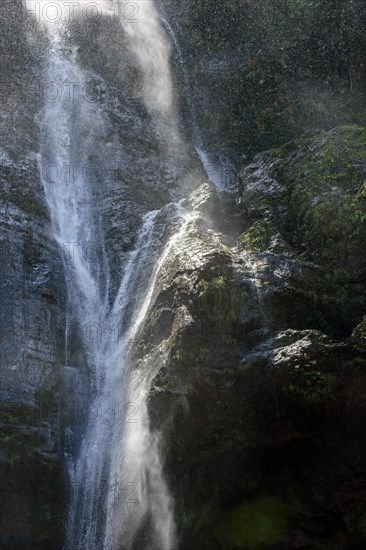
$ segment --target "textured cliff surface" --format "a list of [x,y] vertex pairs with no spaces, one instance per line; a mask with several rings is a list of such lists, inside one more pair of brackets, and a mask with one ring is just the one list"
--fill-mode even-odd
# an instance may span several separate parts
[[316,0],[308,2],[299,0],[203,0],[199,2],[164,0],[163,5],[180,44],[187,67],[198,123],[208,150],[218,156],[226,155],[238,166],[242,154],[252,154],[281,144],[309,129],[318,128],[330,129],[337,124],[365,121],[364,97],[365,73],[365,46],[364,41],[365,3],[351,0]]
[[[344,127],[328,133],[313,135],[258,157],[242,171],[238,185],[220,196],[208,183],[200,187],[190,199],[195,213],[178,249],[171,253],[161,270],[159,291],[146,324],[141,350],[153,362],[160,361],[163,365],[150,400],[152,421],[165,435],[169,479],[176,498],[176,514],[184,548],[273,548],[282,541],[284,548],[347,548],[364,540],[364,506],[366,466],[362,450],[365,443],[363,425],[366,414],[363,333],[361,324],[350,338],[365,309],[365,256],[362,242],[365,222],[364,184],[366,172],[364,153],[364,128]],[[218,203],[230,219],[225,236],[213,223],[218,217]]]
[[[133,248],[143,215],[195,190],[185,202],[192,212],[184,237],[173,247],[160,270],[149,313],[136,346],[136,357],[161,368],[150,397],[151,426],[162,432],[169,485],[176,500],[176,516],[182,549],[276,548],[352,548],[363,547],[366,536],[365,506],[366,478],[364,421],[366,414],[365,389],[365,227],[366,135],[363,127],[343,126],[328,132],[310,134],[254,158],[252,163],[243,167],[243,155],[279,143],[317,123],[329,127],[341,115],[350,122],[363,113],[358,101],[364,77],[361,45],[347,54],[348,36],[335,12],[333,22],[345,44],[336,72],[329,63],[337,41],[322,35],[323,16],[313,34],[296,29],[294,41],[288,36],[289,18],[277,29],[276,16],[282,12],[248,1],[240,15],[235,2],[164,5],[183,47],[197,118],[209,148],[233,174],[231,162],[242,169],[231,188],[221,193],[205,180],[191,144],[178,151],[170,143],[171,127],[158,127],[143,105],[138,70],[116,21],[91,18],[86,22],[73,21],[67,32],[70,51],[88,74],[90,86],[85,99],[102,111],[106,122],[100,146],[106,158],[93,188],[112,276],[111,300],[114,296],[128,252]],[[61,474],[63,453],[78,444],[85,413],[81,396],[85,396],[85,351],[74,319],[68,319],[66,287],[60,250],[52,238],[37,159],[39,144],[37,116],[44,102],[42,75],[47,41],[40,27],[19,12],[21,1],[3,2],[7,12],[3,33],[1,128],[1,234],[0,249],[1,335],[1,425],[0,484],[2,507],[0,544],[10,548],[58,549],[64,522],[66,483]],[[159,247],[174,230],[161,215]],[[312,3],[291,2],[296,14],[305,14]],[[177,87],[183,87],[181,68],[175,52]],[[178,127],[183,137],[192,132],[192,120]],[[362,26],[348,10],[345,15],[359,31]],[[186,115],[192,115],[186,99],[182,101]],[[300,40],[303,64],[297,59]],[[309,30],[317,14],[309,14]]]
[[19,0],[12,2],[2,2],[1,9],[1,105],[0,110],[1,144],[0,177],[1,181],[0,242],[1,371],[0,402],[1,455],[0,460],[1,522],[0,545],[5,548],[50,548],[57,546],[60,536],[61,502],[60,435],[59,425],[61,410],[61,367],[64,362],[65,307],[66,303],[63,269],[56,243],[50,238],[48,214],[39,177],[36,154],[38,147],[38,129],[36,115],[42,103],[41,71],[45,41],[42,31],[25,13]]

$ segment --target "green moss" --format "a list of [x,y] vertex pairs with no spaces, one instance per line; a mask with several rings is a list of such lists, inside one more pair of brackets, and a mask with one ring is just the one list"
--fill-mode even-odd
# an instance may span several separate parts
[[284,229],[287,239],[311,260],[321,265],[325,269],[324,281],[328,296],[336,301],[344,327],[348,330],[365,307],[365,300],[361,293],[355,291],[355,281],[361,280],[364,267],[362,256],[364,236],[366,228],[366,187],[364,165],[366,158],[366,129],[358,126],[343,126],[332,131],[306,137],[282,148],[277,152],[281,159],[275,169],[275,176],[287,189],[288,218]]
[[359,174],[354,169],[354,163],[358,163],[362,159],[366,158],[365,142],[366,140],[366,129],[353,127],[350,133],[350,127],[342,126],[336,132],[322,133],[325,140],[319,151],[315,157],[311,151],[309,156],[313,156],[314,164],[317,164],[318,158],[322,163],[316,168],[315,172],[321,180],[337,181],[344,184],[348,189],[350,180],[348,176],[352,176],[351,181],[354,185],[355,190],[359,184]]
[[284,389],[285,393],[289,394],[298,398],[307,403],[313,403],[321,401],[325,392],[325,375],[320,371],[315,369],[318,363],[314,360],[312,361],[300,364],[296,364],[290,367],[289,372],[291,383],[285,386]]
[[177,363],[179,363],[183,362],[184,356],[184,351],[181,346],[175,352],[173,356],[173,360]]
[[245,232],[239,237],[239,247],[244,249],[248,249],[261,252],[266,250],[270,244],[270,240],[275,230],[273,223],[267,219],[263,219],[257,221]]
[[316,141],[313,137],[295,142],[298,150],[295,159],[290,157],[287,145],[278,151],[283,160],[278,165],[276,169],[276,176],[288,183],[293,205],[300,215],[304,213],[303,207],[307,210],[308,204],[323,191],[329,191],[329,187],[336,185],[346,192],[352,191],[356,193],[363,182],[361,173],[355,167],[361,160],[366,159],[366,128],[343,126],[335,132],[324,132],[318,135]]
[[211,325],[213,331],[216,332],[222,344],[232,344],[234,340],[233,335],[233,325],[237,317],[238,299],[236,288],[234,282],[220,275],[208,280],[204,280],[200,281],[197,288],[198,294],[198,305],[200,316],[207,324]]

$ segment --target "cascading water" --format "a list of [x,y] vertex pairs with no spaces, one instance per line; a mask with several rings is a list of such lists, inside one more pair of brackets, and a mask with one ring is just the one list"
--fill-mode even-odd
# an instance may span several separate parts
[[189,112],[189,119],[191,127],[191,136],[194,147],[209,180],[219,189],[224,188],[226,184],[224,170],[224,166],[222,160],[217,161],[213,159],[205,149],[200,129],[197,123],[196,108],[191,92],[191,87],[188,73],[181,48],[176,34],[166,17],[162,17],[161,22],[163,27],[167,33],[174,46],[175,50],[181,70],[183,83],[183,88]]
[[202,140],[196,120],[196,111],[194,102],[192,98],[190,80],[184,59],[182,50],[175,32],[166,17],[161,17],[161,22],[162,26],[168,35],[174,47],[178,60],[182,75],[184,96],[189,110],[189,121],[191,125],[191,130],[193,141],[194,143],[201,144]]
[[[48,64],[45,76],[47,88],[47,98],[45,106],[40,116],[41,136],[41,145],[39,159],[41,177],[51,216],[54,236],[63,252],[66,275],[73,312],[81,327],[91,326],[95,322],[96,314],[103,317],[106,312],[106,297],[108,269],[104,254],[99,254],[93,262],[88,261],[86,253],[91,244],[96,241],[103,242],[98,217],[94,216],[93,182],[96,175],[92,173],[98,161],[97,157],[91,164],[89,155],[94,149],[93,144],[103,133],[104,123],[103,116],[81,95],[86,88],[86,78],[72,59],[68,59],[64,53],[60,31],[56,28],[49,28],[50,46]],[[86,352],[93,369],[92,384],[95,390],[101,387],[103,376],[102,360],[99,347],[95,341],[86,346]]]
[[[116,300],[105,320],[108,327],[108,319],[120,319],[121,333],[115,342],[108,331],[98,342],[105,358],[105,375],[103,387],[98,393],[93,405],[100,413],[96,419],[91,419],[85,433],[80,453],[73,472],[73,492],[68,523],[68,547],[82,549],[108,549],[131,548],[138,529],[144,526],[144,522],[149,522],[148,533],[150,543],[158,548],[171,549],[174,545],[174,528],[170,498],[163,479],[155,436],[149,430],[146,400],[151,382],[146,375],[154,373],[152,368],[149,373],[134,369],[129,357],[131,345],[145,316],[155,279],[155,261],[162,249],[162,244],[159,240],[161,218],[179,216],[181,212],[179,205],[170,204],[160,211],[149,212],[144,218],[135,249],[130,255]],[[125,412],[116,419],[117,409]],[[170,248],[168,242],[163,253]],[[113,421],[111,426],[111,414],[113,410]]]
[[[163,478],[158,436],[150,431],[146,397],[160,365],[149,365],[142,359],[137,367],[133,361],[133,345],[150,305],[159,270],[170,249],[177,243],[189,220],[180,203],[173,203],[145,215],[134,249],[129,255],[119,289],[113,305],[109,304],[109,270],[95,197],[95,179],[102,177],[93,167],[104,160],[100,146],[107,122],[101,108],[87,100],[83,94],[87,87],[87,76],[63,44],[62,25],[48,25],[50,44],[48,63],[45,78],[48,89],[55,87],[57,97],[48,94],[44,108],[40,114],[41,142],[39,161],[42,182],[50,212],[54,236],[63,254],[70,306],[77,321],[81,339],[86,354],[90,385],[89,408],[99,414],[90,416],[83,430],[82,440],[74,456],[67,456],[71,485],[71,498],[66,529],[66,549],[71,550],[129,550],[133,547],[136,537],[145,537],[147,549],[170,550],[176,546],[172,502]],[[164,124],[169,119],[169,126],[179,143],[180,137],[169,117],[173,114],[168,44],[161,31],[159,18],[152,2],[144,2],[139,28],[127,31],[131,50],[138,60],[143,77],[146,106],[156,120]],[[85,252],[92,241],[98,252],[93,263]],[[101,325],[106,328],[95,338],[91,338],[88,328]],[[119,327],[117,337],[108,329],[117,322]],[[168,240],[163,233],[175,229]]]

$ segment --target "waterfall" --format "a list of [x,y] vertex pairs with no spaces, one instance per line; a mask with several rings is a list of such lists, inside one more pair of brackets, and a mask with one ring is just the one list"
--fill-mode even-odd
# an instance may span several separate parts
[[174,98],[173,82],[171,74],[170,63],[171,44],[162,28],[159,14],[155,6],[154,1],[136,0],[135,4],[137,9],[136,15],[138,23],[127,25],[122,21],[123,30],[127,38],[127,43],[140,71],[142,83],[142,97],[147,110],[153,119],[158,130],[164,138],[166,149],[166,154],[173,158],[182,160],[186,155],[186,145],[180,134],[178,120]]
[[158,256],[165,257],[174,239],[179,237],[179,231],[163,248],[159,239],[158,221],[166,216],[173,220],[176,216],[179,225],[185,216],[179,204],[169,204],[161,210],[150,212],[145,215],[135,249],[131,252],[114,305],[110,311],[110,319],[120,318],[121,331],[117,341],[113,341],[109,332],[102,336],[99,344],[105,355],[105,378],[102,390],[98,393],[93,406],[99,413],[97,418],[91,418],[86,430],[79,456],[72,472],[73,490],[68,523],[68,548],[86,550],[132,548],[136,532],[148,522],[149,542],[158,548],[169,550],[174,547],[174,524],[172,516],[172,504],[162,473],[156,436],[150,432],[146,400],[149,392],[152,379],[159,367],[146,370],[133,368],[129,355],[140,326],[145,318],[161,261],[155,262]]
[[[106,530],[106,539],[108,543],[104,548],[117,548],[118,541],[123,541],[123,548],[131,548],[135,534],[145,522],[149,530],[149,540],[146,549],[171,550],[175,547],[175,528],[172,513],[172,504],[168,489],[163,479],[159,450],[159,436],[150,432],[147,399],[154,378],[160,368],[159,364],[151,364],[148,357],[144,357],[137,368],[131,372],[126,385],[127,390],[126,401],[138,405],[139,422],[135,424],[130,423],[126,424],[124,437],[115,443],[121,448],[112,459],[109,496],[107,508],[109,517],[125,518],[123,522],[109,521]],[[147,289],[135,311],[130,328],[129,338],[134,340],[143,324],[150,306],[157,277],[166,258],[173,247],[179,242],[185,231],[190,220],[190,216],[179,203],[169,205],[165,208],[173,208],[179,221],[178,229],[168,241],[159,257],[149,278]],[[125,493],[126,489],[121,482],[119,459],[121,453],[125,454],[124,467],[124,477],[130,489],[129,497],[132,505],[134,499],[138,506],[126,506]],[[126,270],[126,279],[129,279],[129,270]],[[127,350],[126,356],[128,364],[129,355]],[[135,271],[135,266],[131,265],[131,270]],[[121,288],[125,284],[123,280]]]
[[169,63],[170,49],[170,44],[166,39],[160,25],[159,16],[153,1],[137,0],[135,3],[138,8],[137,14],[138,20],[137,24],[124,25],[125,32],[129,39],[130,49],[135,55],[142,74],[143,92],[144,101],[148,111],[159,119],[174,116],[173,111],[173,89]]
[[191,129],[191,135],[195,150],[201,162],[205,173],[210,181],[219,189],[224,189],[226,182],[225,165],[221,158],[217,161],[205,150],[202,136],[197,122],[196,107],[191,92],[191,87],[189,77],[182,50],[175,32],[166,17],[161,17],[161,21],[162,25],[169,37],[175,49],[179,64],[181,69],[183,84],[183,89],[185,96],[186,102],[188,106]]
[[[94,322],[96,310],[103,315],[106,311],[106,284],[108,269],[104,254],[98,254],[96,261],[91,262],[88,253],[91,244],[98,240],[102,242],[102,237],[98,221],[94,215],[94,188],[99,175],[98,166],[104,159],[98,154],[96,144],[103,134],[105,122],[102,115],[82,94],[87,85],[86,77],[73,60],[67,58],[63,50],[61,34],[53,27],[50,31],[50,51],[45,77],[48,89],[44,108],[39,117],[41,130],[41,145],[39,159],[40,174],[51,215],[54,236],[63,252],[68,282],[74,309],[83,327]],[[102,374],[99,357],[95,365],[95,383],[100,386]],[[98,348],[88,350],[91,357],[98,357]],[[72,93],[68,86],[71,82],[74,89]]]
[[184,94],[189,111],[189,122],[191,126],[192,137],[194,143],[202,145],[202,140],[196,118],[196,111],[194,102],[192,98],[190,81],[189,76],[184,59],[183,53],[176,34],[166,17],[161,17],[161,23],[169,37],[174,47],[181,70],[183,83],[183,88]]
[[[44,107],[39,116],[41,133],[39,159],[40,174],[51,218],[53,236],[60,246],[68,285],[69,305],[76,320],[87,363],[83,368],[89,376],[89,417],[83,429],[82,442],[72,455],[67,457],[70,481],[70,500],[66,531],[66,550],[131,550],[137,537],[147,536],[146,547],[170,550],[176,546],[172,500],[163,477],[158,435],[150,432],[147,399],[153,379],[160,365],[149,365],[146,358],[134,363],[134,345],[149,309],[160,268],[171,248],[176,246],[190,218],[180,202],[168,204],[160,210],[149,212],[143,217],[134,250],[130,252],[114,303],[109,305],[110,275],[97,199],[98,187],[106,177],[98,169],[105,159],[101,145],[108,124],[101,106],[86,100],[83,92],[87,87],[88,75],[78,65],[76,59],[63,44],[64,19],[60,24],[47,24],[50,44],[45,80],[48,89],[55,93],[47,93]],[[147,109],[158,123],[167,121],[180,140],[174,116],[169,60],[169,46],[160,27],[158,15],[152,2],[142,2],[139,25],[124,31],[129,40],[131,50],[138,60],[143,77],[144,98]],[[95,248],[93,262],[87,252],[91,242]],[[95,326],[104,326],[97,338],[92,335]],[[173,228],[173,235],[167,238],[161,232],[170,234]]]

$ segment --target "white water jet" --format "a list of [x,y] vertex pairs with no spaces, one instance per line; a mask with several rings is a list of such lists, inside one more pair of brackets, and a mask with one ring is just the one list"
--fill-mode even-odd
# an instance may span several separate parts
[[175,32],[169,22],[165,17],[161,17],[161,22],[162,26],[168,35],[174,47],[182,73],[183,83],[183,89],[186,101],[188,105],[190,113],[190,122],[192,130],[193,143],[202,145],[202,140],[199,128],[196,119],[196,111],[195,104],[192,98],[190,81],[182,50]]
[[222,164],[213,161],[210,157],[206,151],[196,145],[195,149],[198,156],[210,181],[219,189],[223,189],[225,186],[223,170]]
[[[120,440],[120,450],[116,453],[111,467],[110,486],[117,490],[109,490],[108,509],[108,518],[125,517],[125,522],[107,521],[106,540],[113,541],[112,549],[116,541],[122,540],[129,549],[139,528],[144,526],[144,522],[149,522],[150,531],[148,548],[156,548],[163,550],[172,550],[175,546],[175,528],[172,511],[173,505],[168,489],[164,481],[160,456],[160,447],[159,435],[150,431],[147,401],[153,380],[160,369],[160,364],[151,364],[146,356],[131,373],[127,382],[127,403],[139,403],[138,422],[133,427],[131,422],[125,426],[124,438]],[[156,263],[148,281],[147,289],[134,313],[128,336],[130,341],[136,339],[143,325],[152,302],[153,294],[161,267],[169,254],[183,236],[191,216],[178,204],[168,205],[168,209],[174,207],[180,226],[179,230],[169,239]],[[133,497],[139,505],[126,507],[123,481],[128,474],[128,478]],[[125,456],[124,464],[125,470],[121,473],[118,457],[122,452]],[[129,354],[134,351],[132,346],[125,349],[127,363],[129,363]]]
[[[94,172],[101,158],[90,163],[89,156],[91,150],[95,152],[94,143],[102,138],[105,124],[102,114],[83,95],[87,82],[86,77],[73,61],[65,56],[59,31],[54,28],[49,31],[51,44],[45,78],[48,88],[45,106],[39,117],[41,132],[41,146],[39,158],[40,173],[51,215],[54,236],[64,253],[65,263],[68,274],[69,287],[80,322],[86,325],[94,320],[96,311],[103,312],[105,308],[105,289],[103,292],[103,279],[108,270],[102,256],[99,260],[91,263],[86,256],[86,251],[96,238],[101,238],[97,220],[93,215],[93,185],[98,174]],[[72,96],[67,86],[71,82],[75,88]],[[91,349],[90,354],[94,357],[97,353],[98,349]],[[97,376],[102,372],[96,372]]]

